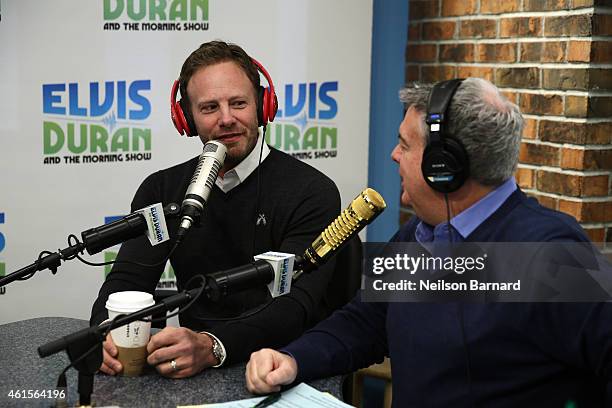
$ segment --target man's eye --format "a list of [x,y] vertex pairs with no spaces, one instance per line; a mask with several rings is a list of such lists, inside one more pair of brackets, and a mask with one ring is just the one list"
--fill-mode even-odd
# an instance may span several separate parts
[[246,106],[246,101],[245,101],[239,100],[241,101],[234,101],[232,104],[232,106],[239,108]]
[[205,113],[212,112],[216,110],[217,106],[215,105],[204,105],[203,107],[202,105],[201,111]]

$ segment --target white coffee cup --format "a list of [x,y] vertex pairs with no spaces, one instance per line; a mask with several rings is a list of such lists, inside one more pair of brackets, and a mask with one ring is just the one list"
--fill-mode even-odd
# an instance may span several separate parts
[[[140,375],[145,364],[147,354],[146,347],[150,337],[150,332],[151,322],[135,321],[115,329],[111,330],[111,335],[118,352],[117,358],[123,366],[122,375],[127,376],[136,376]],[[106,307],[110,320],[121,314],[125,314],[132,313],[155,304],[152,295],[146,292],[132,291],[115,292],[110,295],[106,303]]]

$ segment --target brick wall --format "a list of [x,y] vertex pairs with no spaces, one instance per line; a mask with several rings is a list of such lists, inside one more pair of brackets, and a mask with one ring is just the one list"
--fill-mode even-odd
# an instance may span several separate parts
[[[409,36],[406,49],[406,80],[431,82],[458,77],[474,76],[488,79],[499,87],[508,98],[519,105],[526,119],[526,127],[520,152],[520,162],[516,177],[521,188],[544,205],[570,214],[577,219],[595,242],[605,242],[605,252],[612,251],[612,0],[410,0]],[[410,209],[402,209],[401,222],[410,215]]]

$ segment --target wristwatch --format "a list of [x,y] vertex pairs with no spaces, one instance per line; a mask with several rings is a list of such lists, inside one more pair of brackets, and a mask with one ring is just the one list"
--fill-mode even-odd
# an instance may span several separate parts
[[213,356],[217,359],[218,363],[217,365],[213,365],[212,367],[220,367],[226,359],[226,353],[225,349],[223,345],[216,336],[208,332],[204,331],[203,330],[202,334],[206,334],[211,340],[212,344],[212,352]]

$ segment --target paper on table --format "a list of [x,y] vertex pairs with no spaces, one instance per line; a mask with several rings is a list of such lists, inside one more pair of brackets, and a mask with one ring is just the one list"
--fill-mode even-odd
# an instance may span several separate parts
[[[302,383],[297,386],[289,390],[283,392],[281,398],[270,406],[274,408],[351,408],[353,407],[345,403],[326,393],[319,391],[304,383]],[[198,405],[180,406],[184,408],[251,408],[265,397],[252,398],[222,403]]]

